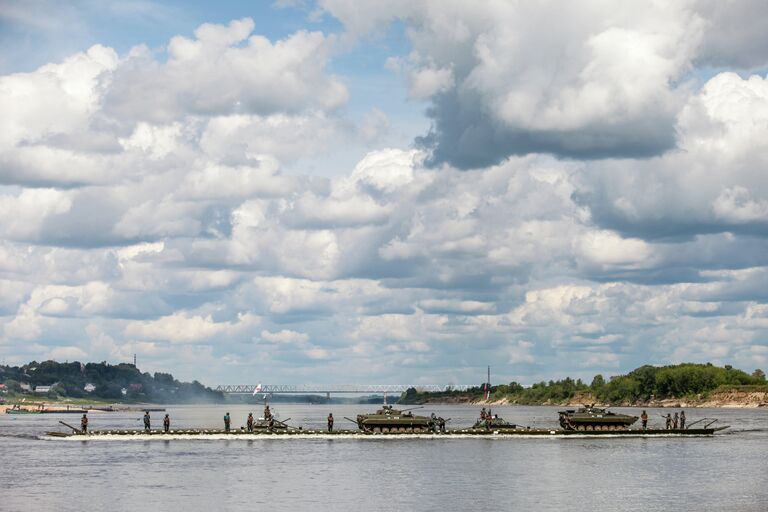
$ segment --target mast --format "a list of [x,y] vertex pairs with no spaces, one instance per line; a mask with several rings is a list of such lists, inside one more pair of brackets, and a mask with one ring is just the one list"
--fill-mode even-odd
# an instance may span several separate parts
[[490,364],[487,368],[487,379],[484,387],[485,389],[485,398],[487,401],[490,397],[491,384],[490,375]]

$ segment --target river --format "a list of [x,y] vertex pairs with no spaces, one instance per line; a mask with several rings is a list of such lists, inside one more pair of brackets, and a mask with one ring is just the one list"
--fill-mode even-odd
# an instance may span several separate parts
[[[711,416],[732,428],[710,438],[508,439],[358,439],[157,440],[71,441],[38,439],[46,430],[59,430],[58,419],[77,424],[78,415],[0,415],[0,510],[4,511],[230,511],[272,509],[282,511],[467,511],[471,510],[540,511],[768,511],[768,409],[688,409],[688,423]],[[260,413],[258,405],[167,406],[174,428],[221,427],[223,413],[231,412],[234,427],[244,424],[248,412]],[[292,424],[323,429],[328,412],[333,412],[337,428],[354,426],[341,418],[375,410],[376,406],[276,404],[277,413]],[[511,422],[534,427],[556,427],[557,407],[497,407],[493,411]],[[141,412],[90,413],[91,428],[139,428]],[[470,426],[479,412],[477,407],[445,405],[424,409],[450,419],[449,427]],[[662,424],[660,414],[675,410],[647,409],[653,423]],[[162,413],[153,413],[153,427],[160,427]],[[618,408],[613,410],[639,415],[640,410]]]

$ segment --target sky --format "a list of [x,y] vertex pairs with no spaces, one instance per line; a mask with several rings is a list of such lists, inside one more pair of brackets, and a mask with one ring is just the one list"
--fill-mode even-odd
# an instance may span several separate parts
[[470,2],[445,0],[370,2],[335,0],[262,2],[0,1],[0,363],[21,364],[34,360],[131,362],[135,353],[141,369],[209,383],[479,384],[491,364],[494,383],[623,374],[643,364],[710,362],[751,370],[768,365],[768,4],[759,0]]

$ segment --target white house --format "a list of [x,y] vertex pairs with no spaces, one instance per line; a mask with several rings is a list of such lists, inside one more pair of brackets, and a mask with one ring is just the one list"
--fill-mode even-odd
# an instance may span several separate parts
[[34,390],[35,393],[46,393],[50,392],[51,388],[51,386],[36,386]]
[[86,383],[86,385],[84,387],[84,391],[88,393],[95,391],[96,387],[96,386],[91,383]]
[[23,391],[32,392],[31,385],[27,383],[20,383],[20,387]]

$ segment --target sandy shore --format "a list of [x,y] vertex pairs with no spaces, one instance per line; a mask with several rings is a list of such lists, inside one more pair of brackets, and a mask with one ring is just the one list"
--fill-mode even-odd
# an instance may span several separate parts
[[[106,407],[102,404],[94,405],[78,405],[54,403],[47,403],[43,405],[43,409],[47,411],[66,411],[68,406],[70,410],[88,409],[90,413],[109,412],[96,409],[90,409],[90,407]],[[34,403],[20,403],[21,407],[25,409],[37,410],[40,404]],[[5,414],[6,410],[11,408],[16,404],[2,404],[0,407],[0,414]]]
[[[713,394],[705,398],[691,399],[675,399],[653,400],[641,402],[612,404],[601,403],[590,395],[580,395],[567,402],[551,402],[538,405],[544,405],[570,407],[576,407],[594,403],[598,407],[636,407],[659,408],[753,408],[768,407],[768,391],[745,391],[733,390]],[[494,401],[488,401],[466,402],[481,405],[516,405],[508,399]]]

